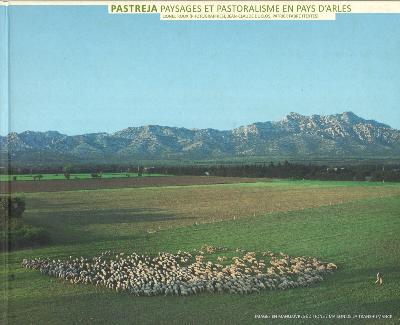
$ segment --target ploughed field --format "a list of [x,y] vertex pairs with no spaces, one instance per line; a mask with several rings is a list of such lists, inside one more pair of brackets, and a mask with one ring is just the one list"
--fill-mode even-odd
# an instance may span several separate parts
[[203,185],[210,184],[221,184],[257,182],[260,179],[250,178],[220,177],[198,176],[163,176],[157,175],[151,176],[148,175],[139,177],[117,177],[87,178],[79,176],[79,178],[71,178],[70,180],[55,178],[51,178],[44,180],[37,181],[29,180],[3,181],[0,185],[5,191],[14,193],[25,192],[51,192],[100,189],[121,188],[165,186]]
[[[159,323],[225,324],[266,322],[255,315],[278,315],[282,314],[319,315],[392,315],[392,319],[378,322],[395,324],[399,321],[400,263],[400,184],[352,182],[268,181],[248,183],[170,186],[34,193],[24,193],[27,209],[24,215],[26,222],[48,228],[52,242],[46,247],[22,250],[3,255],[9,262],[9,274],[2,273],[1,285],[5,288],[5,281],[8,277],[8,318],[10,324],[33,323]],[[134,295],[128,290],[116,290],[115,283],[101,277],[87,280],[66,273],[70,278],[58,277],[60,265],[85,265],[94,261],[105,252],[114,252],[105,260],[121,261],[121,256],[142,256],[152,261],[159,255],[181,257],[182,252],[191,252],[190,261],[182,267],[196,266],[201,255],[197,249],[205,245],[225,248],[220,252],[206,253],[204,258],[221,267],[235,267],[254,258],[253,273],[263,263],[269,264],[270,257],[250,252],[275,252],[274,258],[307,256],[323,271],[330,261],[335,264],[335,272],[303,285],[290,285],[281,291],[268,281],[261,284],[272,290],[255,290],[246,294],[230,287],[218,293],[205,289],[199,294],[179,294],[157,294],[146,297],[145,289]],[[288,323],[338,323],[339,319],[295,319]],[[384,283],[380,288],[374,284],[375,276],[379,271],[384,274]],[[44,267],[51,271],[42,276],[37,270]],[[353,319],[347,321],[359,324],[369,322]],[[102,282],[98,286],[91,284],[91,280]],[[287,322],[281,319],[277,323]]]

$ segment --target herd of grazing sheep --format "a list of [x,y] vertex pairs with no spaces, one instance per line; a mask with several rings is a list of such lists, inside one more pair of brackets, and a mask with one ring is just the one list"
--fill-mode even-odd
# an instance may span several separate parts
[[[23,259],[22,267],[38,270],[43,274],[60,278],[75,284],[80,283],[106,287],[118,291],[126,291],[138,296],[169,295],[176,295],[185,296],[197,294],[202,292],[219,293],[223,292],[245,294],[253,293],[268,289],[285,289],[309,285],[324,280],[322,276],[336,269],[336,265],[329,263],[323,263],[313,257],[292,257],[281,253],[277,255],[269,251],[261,253],[249,252],[242,249],[236,249],[236,253],[240,252],[242,256],[233,256],[231,261],[220,253],[227,252],[227,248],[204,245],[200,250],[195,250],[191,253],[179,251],[175,254],[161,252],[154,256],[144,255],[133,253],[127,256],[123,253],[115,254],[109,251],[103,253],[99,256],[91,258],[70,258],[64,261],[37,258],[31,260]],[[205,259],[215,253],[219,253],[216,263]]]

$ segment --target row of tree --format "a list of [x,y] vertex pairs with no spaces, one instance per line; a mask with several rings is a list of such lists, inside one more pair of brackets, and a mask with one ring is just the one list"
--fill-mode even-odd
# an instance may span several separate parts
[[147,170],[151,173],[182,175],[203,175],[218,176],[241,177],[273,178],[296,179],[325,180],[346,180],[369,181],[400,181],[400,165],[389,165],[385,166],[379,165],[358,165],[331,167],[325,166],[297,164],[286,161],[285,162],[276,164],[272,163],[268,164],[231,165],[205,166],[190,166],[168,167],[154,167]]

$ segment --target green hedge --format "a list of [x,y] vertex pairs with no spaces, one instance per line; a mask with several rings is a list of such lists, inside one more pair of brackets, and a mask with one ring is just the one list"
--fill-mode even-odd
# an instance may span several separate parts
[[6,229],[1,230],[1,237],[0,246],[2,250],[6,249],[6,239],[8,239],[8,249],[11,250],[17,249],[25,247],[33,247],[42,245],[48,243],[49,239],[49,236],[47,232],[44,228],[32,226],[27,224],[22,223],[22,224],[16,227],[9,227],[8,234],[8,238],[6,238]]

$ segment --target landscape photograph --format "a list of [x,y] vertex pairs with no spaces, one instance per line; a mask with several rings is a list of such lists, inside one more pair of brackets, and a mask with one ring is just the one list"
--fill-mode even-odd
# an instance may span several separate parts
[[400,324],[400,58],[400,14],[337,14],[335,20],[296,21],[204,20],[163,21],[157,14],[110,15],[106,5],[0,5],[0,170],[1,324]]

